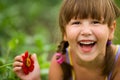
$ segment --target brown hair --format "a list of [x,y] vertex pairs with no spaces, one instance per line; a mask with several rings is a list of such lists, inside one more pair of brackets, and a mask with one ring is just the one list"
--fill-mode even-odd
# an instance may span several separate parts
[[59,23],[62,33],[66,32],[65,31],[65,27],[71,19],[75,17],[76,18],[83,19],[87,18],[86,19],[90,17],[90,18],[94,19],[101,20],[101,18],[102,16],[104,20],[105,21],[103,22],[108,24],[109,27],[115,18],[116,19],[120,14],[120,10],[116,6],[112,0],[63,0],[63,4],[60,11],[59,18]]
[[[60,11],[59,18],[59,23],[62,34],[62,38],[64,35],[65,31],[65,27],[69,22],[72,18],[78,19],[76,18],[83,19],[91,18],[94,19],[101,20],[101,17],[103,17],[104,21],[102,22],[108,24],[109,28],[110,27],[113,21],[120,16],[120,12],[119,8],[115,5],[113,0],[63,0],[63,3]],[[108,46],[106,46],[106,50],[105,63],[104,63],[102,75],[109,75],[110,71],[112,70],[114,66],[113,67],[114,61],[114,56],[113,51],[110,45]],[[72,66],[64,62],[61,66],[63,70],[64,76],[63,75],[63,80],[69,80],[70,76],[71,76],[71,72]],[[60,44],[58,48],[58,52],[62,52],[60,53],[64,54],[66,53],[65,49],[69,46],[69,43],[68,42],[63,40]],[[67,47],[66,45],[67,43]],[[66,65],[68,66],[65,66]]]

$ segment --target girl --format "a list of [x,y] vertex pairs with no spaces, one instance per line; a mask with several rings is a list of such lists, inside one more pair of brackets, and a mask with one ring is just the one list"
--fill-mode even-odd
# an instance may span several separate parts
[[[115,28],[116,26],[116,20],[120,15],[120,11],[118,7],[115,4],[113,0],[64,0],[61,9],[59,17],[59,23],[62,34],[63,39],[58,47],[57,53],[52,57],[51,64],[49,74],[49,80],[99,80],[120,80],[119,75],[120,77],[120,59],[119,55],[120,53],[120,49],[119,45],[115,45],[110,42],[113,40]],[[40,72],[37,72],[39,69],[38,63],[35,55],[31,56],[33,61],[35,62],[34,65],[35,67],[33,71],[29,74],[25,76],[21,70],[22,60],[21,61],[21,56],[17,56],[13,65],[14,67],[13,69],[17,76],[25,80],[35,80],[39,79]]]

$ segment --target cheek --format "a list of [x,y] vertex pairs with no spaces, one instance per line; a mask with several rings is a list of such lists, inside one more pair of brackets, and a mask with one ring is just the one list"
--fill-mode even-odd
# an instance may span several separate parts
[[67,28],[66,32],[66,36],[68,39],[69,40],[75,40],[76,39],[78,34],[79,34],[79,29],[75,28]]
[[96,36],[97,40],[98,44],[97,42],[98,52],[103,53],[105,52],[106,45],[109,35],[109,34],[108,30],[102,29],[96,29],[94,32],[95,38]]
[[100,29],[96,29],[95,28],[94,33],[98,40],[103,41],[104,41],[104,43],[108,40],[109,36],[109,30],[106,28],[100,28],[102,29],[98,28]]

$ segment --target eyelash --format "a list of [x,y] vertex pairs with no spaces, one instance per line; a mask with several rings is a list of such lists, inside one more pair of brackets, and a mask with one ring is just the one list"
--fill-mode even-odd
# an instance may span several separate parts
[[92,24],[100,24],[102,22],[96,21],[92,21]]
[[[102,24],[100,21],[94,20],[90,22],[92,23],[90,24]],[[71,23],[73,24],[71,25],[78,25],[82,23],[79,21],[75,21]]]
[[76,21],[72,23],[72,25],[76,24],[80,24],[80,22],[78,21]]

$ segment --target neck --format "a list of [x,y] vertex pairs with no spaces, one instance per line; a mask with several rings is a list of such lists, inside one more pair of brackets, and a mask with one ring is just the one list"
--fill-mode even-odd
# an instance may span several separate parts
[[104,61],[104,59],[102,59],[96,58],[95,60],[87,62],[80,59],[76,60],[76,64],[79,66],[84,67],[90,69],[102,68]]
[[93,61],[89,61],[88,63],[88,61],[84,61],[80,59],[77,55],[73,54],[71,55],[75,58],[73,59],[72,59],[74,64],[78,66],[90,69],[94,69],[99,68],[101,69],[103,67],[104,61],[104,56],[103,55],[96,57]]

